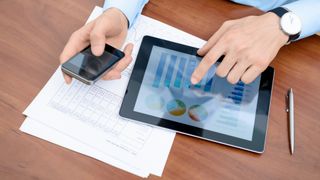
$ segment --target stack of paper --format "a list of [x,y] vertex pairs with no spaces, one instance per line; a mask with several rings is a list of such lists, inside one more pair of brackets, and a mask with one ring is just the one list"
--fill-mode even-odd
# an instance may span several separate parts
[[[169,131],[152,127],[148,125],[122,119],[118,114],[119,108],[134,64],[134,60],[129,67],[124,71],[120,80],[108,81],[98,81],[95,85],[88,86],[78,81],[74,80],[71,85],[66,85],[64,81],[59,67],[42,90],[24,112],[27,117],[20,129],[24,132],[80,153],[94,158],[142,177],[146,177],[151,173],[158,176],[161,176],[171,147],[176,133]],[[160,22],[144,16],[140,16],[133,27],[129,31],[126,43],[131,42],[135,45],[133,52],[133,59],[135,60],[143,35],[149,35],[195,46],[200,46],[205,42],[200,39]],[[96,6],[87,22],[91,21],[102,13],[102,9]]]

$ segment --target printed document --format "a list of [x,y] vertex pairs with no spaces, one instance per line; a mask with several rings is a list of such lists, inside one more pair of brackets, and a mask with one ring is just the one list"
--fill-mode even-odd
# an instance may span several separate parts
[[[28,117],[21,127],[22,131],[83,154],[94,158],[142,177],[147,177],[150,173],[161,176],[163,170],[174,139],[175,133],[171,131],[161,129],[129,120],[121,118],[118,114],[120,106],[139,48],[142,39],[144,35],[149,35],[185,44],[199,47],[205,42],[198,38],[155,20],[142,15],[137,20],[134,26],[129,30],[127,39],[125,43],[131,42],[134,44],[133,57],[133,61],[127,69],[123,72],[121,80],[106,81],[100,80],[96,84],[89,86],[75,80],[69,85],[64,84],[60,66],[45,86],[38,95],[23,113]],[[102,12],[102,8],[96,7],[90,16],[88,22],[99,16]]]

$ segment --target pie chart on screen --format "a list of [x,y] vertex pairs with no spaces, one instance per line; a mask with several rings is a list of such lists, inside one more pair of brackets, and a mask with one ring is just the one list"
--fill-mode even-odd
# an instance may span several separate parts
[[189,117],[193,120],[196,121],[202,121],[206,119],[208,115],[208,113],[206,109],[201,105],[193,105],[189,108],[188,113]]
[[178,99],[173,99],[175,100],[172,100],[168,102],[166,108],[167,106],[167,110],[171,115],[175,116],[179,116],[183,115],[186,111],[186,106],[184,102]]

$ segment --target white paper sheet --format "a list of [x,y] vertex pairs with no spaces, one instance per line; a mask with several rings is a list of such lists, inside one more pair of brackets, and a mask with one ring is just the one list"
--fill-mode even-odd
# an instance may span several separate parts
[[[174,138],[174,133],[125,120],[118,116],[119,106],[129,78],[134,62],[132,62],[130,66],[124,71],[121,80],[113,81],[100,81],[92,86],[87,86],[77,81],[73,81],[72,85],[69,86],[64,84],[59,68],[36,98],[24,113],[33,119],[27,119],[21,128],[21,130],[41,138],[103,161],[145,178],[149,172],[161,176],[164,166]],[[129,30],[126,42],[133,42],[135,46],[133,53],[133,59],[135,59],[143,36],[150,35],[178,42],[195,46],[200,46],[205,42],[200,39],[160,22],[144,16],[140,16],[134,26]],[[88,20],[89,21],[100,15],[103,9],[96,7]]]
[[[35,120],[30,118],[26,118],[26,119],[20,128],[20,130],[36,137],[40,137],[40,138],[58,145],[72,150],[74,151],[101,161],[107,163],[131,173],[144,178],[148,177],[149,173],[148,170],[143,170],[133,166],[128,165],[123,162],[109,156],[107,156],[90,146],[86,144],[80,142],[76,139],[52,127],[50,127],[40,121]],[[152,173],[161,177],[157,172]]]

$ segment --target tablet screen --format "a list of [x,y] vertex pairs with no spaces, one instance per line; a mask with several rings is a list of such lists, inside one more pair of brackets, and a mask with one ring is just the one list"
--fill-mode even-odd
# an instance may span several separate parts
[[172,50],[157,46],[153,46],[134,108],[134,111],[200,128],[235,137],[250,141],[252,140],[256,116],[256,112],[259,92],[260,76],[253,82],[247,85],[241,82],[234,85],[228,83],[225,78],[221,78],[215,75],[215,71],[218,63],[212,66],[201,82],[195,85],[191,84],[190,79],[191,75],[201,59],[200,57]]

